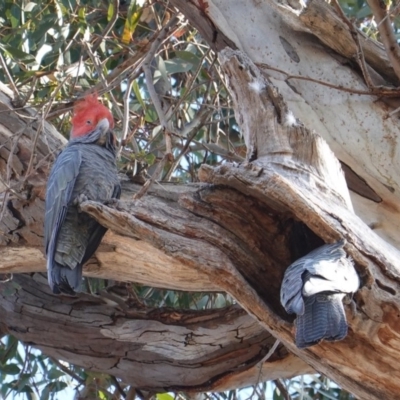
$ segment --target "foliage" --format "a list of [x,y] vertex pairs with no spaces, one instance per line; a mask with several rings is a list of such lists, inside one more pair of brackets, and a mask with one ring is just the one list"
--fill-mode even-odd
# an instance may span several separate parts
[[[71,398],[75,395],[77,399],[92,399],[109,400],[123,398],[133,398],[159,400],[182,399],[191,399],[190,395],[183,393],[160,393],[156,394],[138,391],[115,378],[104,374],[90,372],[78,367],[47,357],[30,346],[21,344],[14,337],[7,335],[0,343],[0,392],[3,399],[8,398],[42,400],[62,398]],[[204,394],[201,398],[208,399],[259,399],[286,400],[288,395],[292,399],[317,400],[354,400],[353,396],[347,393],[326,378],[320,375],[304,376],[288,380],[259,383],[253,387],[235,390],[227,392]]]
[[[110,4],[94,1],[62,1],[48,2],[44,8],[39,3],[27,2],[20,5],[7,1],[0,2],[7,18],[0,30],[0,45],[2,52],[0,79],[10,84],[22,105],[33,105],[67,137],[72,101],[95,89],[100,94],[105,94],[104,99],[113,112],[116,119],[116,131],[124,145],[120,165],[135,176],[142,174],[144,180],[153,166],[159,161],[166,147],[163,129],[144,79],[143,64],[148,65],[153,75],[155,93],[162,98],[161,106],[166,118],[175,161],[164,168],[164,177],[195,180],[195,171],[202,162],[218,163],[229,157],[239,159],[242,144],[233,116],[230,99],[222,80],[220,69],[215,56],[195,30],[174,16],[175,12],[156,4],[141,6],[135,2],[118,6],[117,0]],[[171,26],[160,48],[151,48],[159,34],[159,29],[166,25]]]
[[[120,168],[128,174],[132,180],[143,182],[157,172],[157,167],[161,166],[161,180],[195,181],[197,168],[203,163],[217,165],[227,160],[241,161],[246,153],[233,113],[232,104],[216,56],[196,31],[165,2],[130,2],[87,0],[22,1],[0,0],[0,79],[12,89],[19,107],[29,106],[37,110],[38,115],[53,123],[67,137],[73,101],[92,91],[97,91],[114,114],[117,134],[121,144]],[[0,345],[0,392],[3,399],[19,394],[28,399],[58,398],[58,393],[66,388],[80,392],[80,398],[112,399],[117,398],[156,398],[160,400],[189,397],[183,393],[171,394],[155,394],[139,392],[112,377],[88,372],[83,369],[50,359],[27,345],[20,344],[11,336],[5,336]],[[352,397],[320,375],[282,382],[261,383],[253,388],[203,396],[207,398],[233,399],[253,397],[258,398],[291,399],[351,399]],[[132,284],[128,289],[138,301],[150,306],[163,306],[200,309],[223,306],[232,302],[228,296],[221,294],[195,294],[164,291]],[[370,9],[364,1],[342,0],[341,7],[370,37],[379,38]],[[115,283],[90,280],[87,284],[88,292],[97,292]],[[399,20],[394,12],[393,23],[398,35]],[[150,80],[145,77],[146,70],[150,72]],[[173,158],[165,158],[166,153],[172,153]]]

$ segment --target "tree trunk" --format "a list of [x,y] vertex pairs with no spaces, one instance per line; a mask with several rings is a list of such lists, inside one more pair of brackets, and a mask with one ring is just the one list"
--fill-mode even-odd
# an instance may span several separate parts
[[[399,305],[399,280],[397,227],[399,223],[398,201],[399,185],[396,137],[399,130],[392,118],[385,118],[391,105],[359,93],[367,90],[360,75],[342,62],[354,57],[357,50],[347,26],[327,4],[313,0],[304,5],[278,3],[219,0],[203,2],[172,0],[218,52],[234,99],[236,116],[248,148],[248,161],[240,166],[226,164],[214,169],[203,165],[199,173],[201,184],[184,186],[164,185],[162,190],[155,188],[141,200],[131,200],[135,187],[129,182],[123,181],[123,198],[114,208],[87,201],[82,208],[111,230],[94,259],[85,270],[86,275],[140,282],[166,288],[205,291],[225,291],[232,295],[249,315],[236,307],[208,312],[179,313],[170,311],[138,310],[121,305],[104,304],[104,300],[83,295],[74,299],[54,296],[35,278],[19,277],[2,285],[0,307],[2,328],[54,355],[94,369],[110,372],[141,388],[182,388],[199,391],[224,389],[257,382],[262,361],[263,380],[311,371],[307,364],[325,374],[358,397],[365,399],[397,398],[400,388],[397,378],[400,350]],[[62,142],[56,132],[47,130],[36,136],[34,128],[12,110],[9,101],[3,95],[0,116],[1,136],[0,169],[7,196],[2,210],[3,252],[0,269],[6,272],[44,271],[44,261],[41,251],[44,186],[48,167],[48,157]],[[279,291],[284,271],[290,263],[324,242],[332,242],[341,238],[347,238],[346,250],[353,258],[362,283],[352,308],[348,307],[349,334],[345,340],[335,343],[323,343],[305,350],[298,350],[293,343],[293,323],[279,303]],[[365,57],[374,75],[396,84],[397,80],[383,50],[374,42],[361,40]],[[263,359],[274,342],[270,335],[279,339],[290,353],[280,346],[267,361]],[[60,332],[59,336],[43,332],[44,322]],[[353,93],[327,87],[326,83],[352,89]],[[28,171],[28,178],[23,186],[18,178]],[[31,172],[31,148],[37,148]],[[94,350],[93,345],[104,341],[106,346]],[[171,364],[175,368],[172,376],[167,370]],[[338,158],[345,167],[346,182]],[[85,319],[79,318],[84,307]]]

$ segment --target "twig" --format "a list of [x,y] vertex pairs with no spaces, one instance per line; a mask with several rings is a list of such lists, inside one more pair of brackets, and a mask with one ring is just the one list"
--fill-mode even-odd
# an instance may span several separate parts
[[143,62],[142,68],[144,72],[148,91],[156,111],[160,120],[160,123],[164,131],[171,131],[165,114],[162,108],[161,103],[154,87],[153,78],[153,74],[150,66],[151,62],[162,43],[166,38],[170,27],[174,25],[178,22],[179,18],[175,16],[161,29],[157,37],[152,44],[149,51],[146,56]]
[[15,151],[20,138],[26,129],[31,126],[32,122],[31,121],[23,127],[15,133],[8,158],[7,162],[6,171],[6,178],[4,181],[0,176],[0,181],[6,188],[4,195],[0,213],[0,221],[2,221],[4,217],[6,209],[6,205],[8,201],[10,191],[18,198],[23,201],[27,200],[21,196],[14,190],[10,184],[12,169],[11,171],[12,159]]
[[[140,50],[128,57],[128,59],[123,62],[114,69],[107,77],[108,86],[110,90],[120,85],[121,82],[129,77],[129,79],[134,79],[141,74],[141,65],[144,56],[148,51],[150,47],[150,41],[140,49]],[[96,91],[98,85],[95,85]]]
[[253,391],[250,395],[246,400],[247,400],[251,399],[254,395],[257,389],[257,387],[260,382],[261,374],[263,365],[273,354],[280,343],[280,342],[277,338],[273,345],[268,352],[258,363],[260,366],[259,374],[257,379],[257,383],[253,386]]
[[126,400],[134,400],[136,395],[138,397],[140,398],[138,399],[145,400],[145,397],[141,391],[133,387],[130,387],[126,396]]
[[347,17],[344,13],[338,1],[339,0],[332,0],[335,8],[339,15],[343,21],[349,28],[350,33],[355,43],[357,49],[356,58],[358,65],[359,65],[366,83],[371,90],[375,85],[372,80],[368,70],[364,55],[362,46],[360,40],[358,31],[354,25]]
[[[400,8],[400,3],[393,8],[394,9],[389,10],[385,17],[383,19],[380,23],[380,24],[387,20],[386,19],[390,18],[390,16],[395,16],[397,12],[398,12]],[[379,24],[376,24],[377,28]],[[376,16],[373,16],[373,20],[375,17]],[[369,31],[369,30],[367,31],[368,33]],[[370,27],[368,28],[370,29]]]
[[20,95],[18,90],[10,73],[8,69],[4,59],[1,53],[0,54],[0,62],[3,69],[8,79],[10,84],[16,100],[20,98]]
[[[122,143],[126,137],[129,126],[129,99],[132,87],[132,83],[136,76],[129,78],[125,95],[124,96],[124,112],[122,112],[114,96],[104,75],[100,65],[89,44],[90,43],[85,42],[87,50],[87,52],[92,60],[92,61],[103,84],[104,88],[108,91],[115,110],[119,117],[122,121],[123,125],[123,134],[121,142]],[[136,142],[133,139],[132,143],[135,153],[139,153],[139,148]]]
[[[166,114],[167,119],[171,118],[174,111],[178,109],[182,103],[187,97],[191,91],[194,83],[199,74],[201,70],[204,59],[206,58],[210,51],[210,49],[207,49],[207,50],[202,57],[200,61],[196,70],[192,76],[189,82],[185,87],[185,95],[180,98],[176,104],[175,104],[173,109],[171,108]],[[216,60],[217,57],[216,54],[210,67],[210,71],[211,69]]]
[[33,78],[33,81],[28,92],[24,97],[19,103],[20,108],[21,107],[23,107],[26,105],[34,91],[35,91],[38,80],[38,79],[35,75]]
[[277,379],[273,381],[278,388],[281,394],[285,400],[292,400],[292,398],[284,385],[280,379]]
[[393,69],[400,80],[400,49],[395,35],[391,23],[390,18],[387,18],[387,10],[384,2],[379,0],[367,0],[368,3],[375,18],[380,35],[381,40],[386,50],[386,52],[393,68]]
[[126,393],[124,391],[115,377],[111,375],[110,377],[113,384],[117,390],[124,399],[128,398],[127,397]]
[[172,175],[175,170],[179,164],[181,159],[186,153],[190,145],[190,144],[197,134],[198,132],[197,130],[193,130],[192,134],[191,135],[186,141],[180,153],[175,159],[173,163],[170,166],[164,177],[164,180],[169,181],[170,181]]
[[388,113],[384,118],[386,119],[391,117],[396,114],[400,111],[400,107],[397,107],[397,108]]
[[57,367],[70,376],[75,380],[81,385],[85,385],[85,380],[72,371],[68,368],[62,364],[56,359],[52,357],[49,357],[52,362],[57,365]]
[[191,148],[192,151],[204,150],[208,151],[213,154],[219,155],[233,161],[239,162],[243,162],[244,158],[239,155],[232,152],[227,149],[224,148],[217,144],[213,143],[205,143],[193,140],[193,143],[196,145]]
[[260,365],[260,371],[259,375],[258,380],[259,381],[261,374],[263,364],[272,356],[280,343],[280,342],[277,338],[273,345],[268,352],[261,360],[259,363]]
[[166,162],[169,158],[169,154],[167,153],[166,153],[156,168],[150,179],[147,180],[138,193],[133,196],[133,200],[137,200],[144,196],[150,187],[153,182],[160,176],[162,169],[163,169]]
[[129,104],[133,81],[129,80],[127,84],[126,90],[124,96],[124,111],[122,120],[123,124],[121,138],[121,144],[124,143],[128,134],[129,126]]
[[110,96],[114,107],[120,119],[123,119],[124,116],[118,105],[118,104],[111,92],[106,79],[102,70],[102,67],[93,51],[92,50],[89,43],[85,41],[84,44],[86,48],[87,53],[91,59],[98,75],[103,85],[104,89],[110,93]]
[[193,141],[199,130],[212,112],[205,107],[203,107],[197,114],[193,120],[184,128],[190,132],[186,133],[185,131],[185,136],[190,135],[186,140],[185,144],[182,149],[179,155],[175,159],[169,168],[163,180],[169,181],[172,175],[176,168],[179,164],[181,159],[186,153],[189,147],[191,142]]
[[43,127],[48,114],[54,101],[54,100],[58,93],[61,88],[69,78],[69,76],[66,76],[60,83],[54,91],[51,97],[48,102],[47,106],[41,116],[41,120],[35,135],[32,146],[32,152],[24,180],[25,181],[30,174],[32,170],[35,157],[35,152],[39,136],[43,130]]
[[281,73],[286,75],[286,80],[294,79],[299,80],[303,80],[319,84],[333,89],[350,93],[355,94],[372,96],[372,95],[384,97],[400,97],[400,89],[398,88],[379,86],[374,86],[368,90],[364,90],[352,89],[341,86],[336,85],[323,81],[306,76],[292,75],[282,70],[268,65],[264,63],[255,63],[262,68],[267,69]]
[[94,42],[92,46],[92,52],[95,52],[100,45],[103,39],[107,36],[114,26],[118,18],[119,8],[119,0],[113,0],[113,2],[114,12],[112,17],[102,33]]
[[148,91],[159,119],[165,136],[166,152],[167,158],[163,158],[164,162],[168,159],[169,161],[173,161],[171,132],[172,128],[165,114],[158,96],[155,89],[153,81],[153,74],[151,68],[151,62],[162,43],[167,37],[169,29],[179,21],[179,16],[174,16],[161,30],[158,36],[151,46],[149,52],[144,59],[142,67],[145,77]]
[[125,311],[129,309],[129,307],[123,299],[118,296],[108,292],[104,289],[100,291],[99,290],[99,295],[104,298],[110,300],[115,303],[119,305],[121,308],[121,309]]

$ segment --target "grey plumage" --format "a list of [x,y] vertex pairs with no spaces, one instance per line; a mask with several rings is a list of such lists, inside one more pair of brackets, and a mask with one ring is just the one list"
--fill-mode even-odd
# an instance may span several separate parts
[[343,339],[347,334],[348,328],[342,301],[345,295],[357,292],[359,285],[359,279],[351,259],[347,257],[343,248],[346,241],[342,240],[336,243],[322,246],[296,261],[288,267],[285,273],[281,288],[281,303],[288,313],[296,313],[296,345],[300,348],[308,347],[318,343],[322,340],[334,341]]
[[121,190],[116,167],[115,138],[109,128],[109,122],[104,118],[91,133],[71,140],[67,146],[58,156],[51,170],[47,185],[45,215],[45,244],[49,285],[54,293],[61,293],[73,294],[79,290],[82,278],[82,266],[93,254],[99,245],[107,229],[102,226],[87,214],[79,211],[78,207],[80,200],[85,199],[100,201],[104,201],[120,197]]

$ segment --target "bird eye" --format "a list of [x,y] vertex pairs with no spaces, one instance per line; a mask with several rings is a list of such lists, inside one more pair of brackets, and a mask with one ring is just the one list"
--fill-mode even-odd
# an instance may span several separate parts
[[89,126],[90,124],[91,126],[92,122],[91,120],[87,120],[86,122]]

